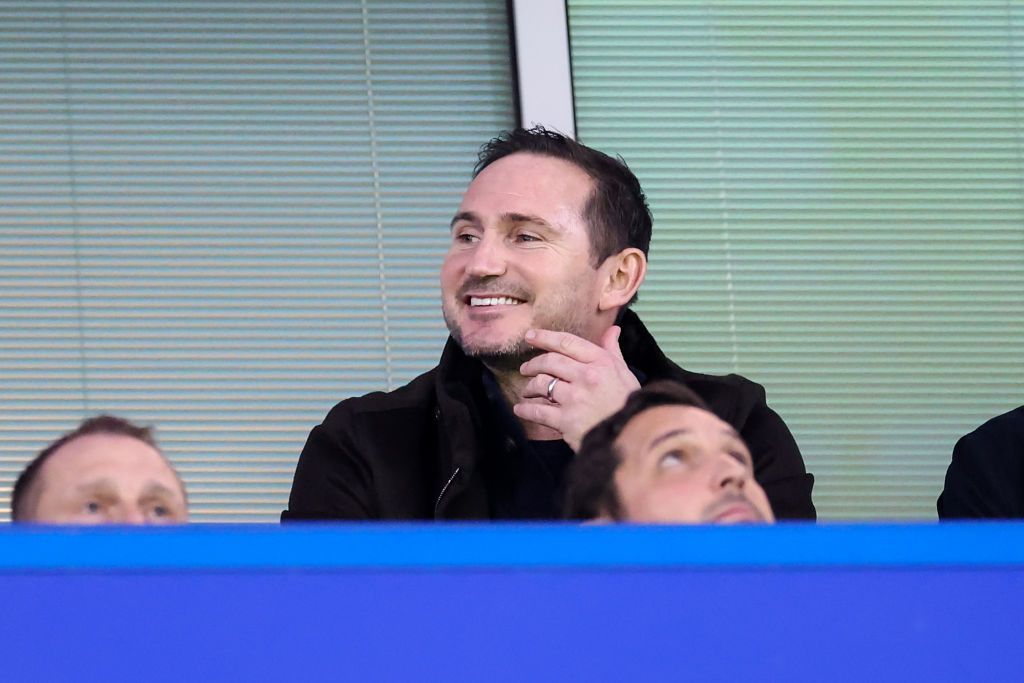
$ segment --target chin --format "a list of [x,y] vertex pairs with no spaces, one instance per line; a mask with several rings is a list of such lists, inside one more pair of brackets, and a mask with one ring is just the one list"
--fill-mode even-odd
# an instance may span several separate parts
[[530,346],[521,338],[498,343],[490,343],[484,344],[476,343],[464,344],[460,342],[461,347],[466,355],[480,361],[493,370],[502,371],[517,371],[523,363],[541,353],[541,350]]
[[458,319],[448,316],[446,311],[445,320],[451,335],[467,355],[474,357],[478,357],[490,355],[506,355],[519,353],[525,348],[532,348],[527,345],[524,338],[528,326],[513,331],[508,329],[511,326],[503,325],[505,331],[501,330],[498,325],[490,324],[482,324],[462,318]]

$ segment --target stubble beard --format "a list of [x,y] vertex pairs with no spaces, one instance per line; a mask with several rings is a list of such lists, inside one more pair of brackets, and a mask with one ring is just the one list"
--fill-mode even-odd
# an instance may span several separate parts
[[[494,344],[486,345],[468,345],[454,311],[450,311],[447,299],[442,307],[443,316],[451,336],[467,356],[480,361],[496,374],[518,373],[521,365],[534,357],[541,355],[544,351],[528,344],[523,335]],[[541,309],[535,310],[531,324],[532,328],[565,332],[586,338],[588,307],[574,295],[578,290],[573,287],[566,287],[567,292]],[[535,300],[529,305],[535,305]]]
[[501,373],[518,372],[521,365],[532,358],[540,354],[541,350],[527,344],[523,338],[508,340],[505,344],[484,346],[468,346],[463,335],[460,327],[446,316],[446,320],[451,336],[464,352],[466,356],[480,361],[495,373]]

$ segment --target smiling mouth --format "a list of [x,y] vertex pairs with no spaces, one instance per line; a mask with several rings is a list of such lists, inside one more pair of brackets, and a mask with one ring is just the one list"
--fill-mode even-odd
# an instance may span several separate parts
[[516,298],[506,296],[488,297],[469,296],[466,300],[470,307],[485,307],[508,306],[514,306],[524,303],[524,301]]

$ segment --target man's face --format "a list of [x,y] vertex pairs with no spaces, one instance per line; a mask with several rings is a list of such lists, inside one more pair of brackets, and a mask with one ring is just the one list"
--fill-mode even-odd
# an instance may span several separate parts
[[623,520],[641,523],[726,523],[775,521],[765,492],[754,479],[750,453],[742,440],[730,426],[708,411],[690,406],[669,405],[650,408],[638,414],[628,423],[615,442],[623,460],[615,476]]
[[174,471],[160,453],[146,443],[129,436],[99,433],[78,437],[63,445],[44,462],[34,485],[40,487],[34,513],[26,516],[30,522],[57,524],[174,524],[186,522],[188,518],[184,491]]
[[593,265],[588,228],[581,214],[594,185],[592,179],[575,165],[556,158],[518,152],[492,163],[472,181],[452,222],[452,241],[441,270],[443,313],[450,332],[466,354],[497,368],[514,369],[534,354],[523,338],[530,327],[566,331],[593,341],[602,330],[597,329],[601,271]]

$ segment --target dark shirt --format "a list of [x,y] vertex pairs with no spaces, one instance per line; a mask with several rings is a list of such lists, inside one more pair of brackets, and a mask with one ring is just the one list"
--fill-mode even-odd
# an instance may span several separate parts
[[495,378],[488,370],[483,369],[482,386],[485,397],[483,418],[488,445],[482,464],[483,475],[490,495],[491,514],[494,519],[551,519],[561,517],[561,504],[564,497],[564,479],[567,468],[574,454],[571,448],[562,440],[528,440],[520,423],[505,399]]

